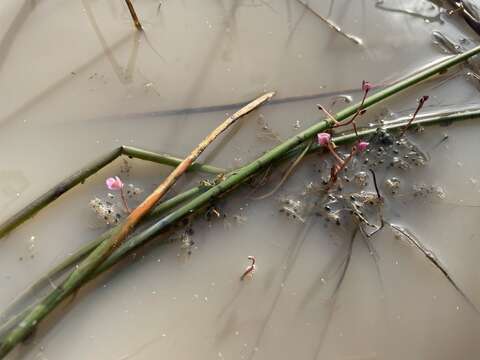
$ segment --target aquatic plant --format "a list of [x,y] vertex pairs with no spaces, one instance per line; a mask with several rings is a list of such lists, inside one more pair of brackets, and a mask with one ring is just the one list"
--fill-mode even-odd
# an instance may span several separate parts
[[[97,247],[93,246],[88,256],[75,267],[65,280],[37,303],[20,314],[18,320],[1,340],[0,357],[4,357],[12,348],[25,339],[48,314],[63,300],[98,274],[109,268],[130,251],[148,241],[154,236],[179,220],[200,210],[216,198],[249,179],[267,166],[303,152],[308,147],[307,152],[316,148],[310,143],[316,135],[334,127],[339,123],[343,125],[354,124],[354,118],[367,108],[455,65],[480,52],[480,46],[471,50],[434,65],[404,80],[398,82],[363,99],[361,103],[351,106],[336,114],[335,119],[324,119],[270,150],[252,162],[217,178],[202,188],[191,190],[192,199],[164,217],[155,219],[153,223],[124,241],[127,235],[146,216],[149,211],[181,174],[187,170],[201,151],[197,149],[175,169],[163,184],[138,207],[132,213],[126,220],[114,228],[99,241]],[[363,216],[362,207],[371,202],[380,203],[380,195],[365,192],[358,195],[350,203],[350,210],[365,226],[370,226],[371,222]],[[376,133],[378,129],[355,130],[354,133],[342,136],[333,141],[341,142],[356,141],[362,136]],[[357,153],[359,143],[352,146],[348,157],[343,163],[349,163]],[[414,122],[410,121],[400,126],[411,126]],[[200,144],[200,149],[205,148],[209,142]],[[434,119],[436,121],[445,121],[448,117]],[[374,144],[374,139],[368,139],[369,144]],[[466,119],[457,114],[457,119]],[[353,119],[346,120],[353,115]]]

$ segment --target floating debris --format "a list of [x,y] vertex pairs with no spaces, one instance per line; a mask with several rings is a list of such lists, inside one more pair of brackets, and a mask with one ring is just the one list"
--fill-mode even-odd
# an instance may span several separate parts
[[246,223],[248,219],[247,216],[238,214],[234,215],[232,217],[236,223],[237,224],[241,225]]
[[251,278],[253,278],[253,274],[255,273],[256,269],[256,258],[253,256],[248,256],[248,258],[251,262],[251,265],[247,266],[244,272],[240,278],[240,280],[244,280],[247,276]]
[[113,204],[107,201],[102,200],[97,197],[92,199],[89,204],[92,209],[97,215],[100,219],[104,221],[108,225],[117,224],[120,220],[122,216],[117,207]]
[[181,242],[181,248],[182,250],[186,250],[189,253],[187,254],[191,254],[191,249],[195,243],[189,234],[188,231],[185,231],[181,234],[180,238]]
[[134,198],[143,193],[145,191],[140,187],[136,186],[133,184],[128,184],[126,191],[126,195],[130,198]]
[[397,178],[397,177],[394,177],[390,178],[385,181],[385,185],[388,189],[392,195],[396,195],[399,192],[400,188],[400,179]]
[[440,199],[445,199],[446,195],[445,190],[444,192],[443,188],[437,185],[430,185],[423,184],[419,185],[413,185],[413,195],[416,197],[426,197],[435,196]]
[[407,138],[403,136],[399,138],[389,133],[384,129],[379,129],[376,133],[369,138],[369,142],[372,144],[371,148],[366,150],[363,159],[363,164],[376,168],[383,166],[385,168],[392,167],[404,170],[410,169],[413,167],[423,166],[428,160],[428,156],[424,153],[414,144]]
[[354,179],[355,184],[361,187],[366,187],[368,184],[368,175],[365,171],[361,171],[356,173],[355,173],[354,177],[353,181]]
[[129,176],[130,172],[132,168],[132,167],[127,159],[123,158],[122,161],[122,165],[120,167],[120,171],[121,173],[127,175],[125,176]]
[[257,132],[257,138],[262,139],[270,140],[272,141],[281,142],[281,138],[270,128],[266,120],[265,119],[264,115],[260,114],[257,121],[257,124],[259,128]]
[[301,201],[287,198],[286,198],[282,200],[281,201],[282,205],[279,211],[284,214],[288,217],[303,223],[306,221],[303,217],[302,210],[303,212],[304,207]]

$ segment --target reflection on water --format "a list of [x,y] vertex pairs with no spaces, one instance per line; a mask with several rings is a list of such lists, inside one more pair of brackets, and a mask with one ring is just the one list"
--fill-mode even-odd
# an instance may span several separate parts
[[[325,157],[310,155],[273,195],[261,200],[254,198],[270,192],[283,179],[281,169],[269,169],[255,188],[245,187],[217,202],[214,213],[193,221],[188,235],[183,228],[167,237],[178,240],[136,251],[126,265],[103,277],[50,317],[27,343],[12,354],[10,359],[149,359],[154,358],[197,359],[433,359],[474,358],[480,351],[478,314],[466,299],[480,307],[478,211],[480,200],[480,172],[477,159],[478,125],[473,121],[411,133],[411,142],[428,155],[429,162],[411,173],[395,168],[395,175],[377,171],[382,191],[394,191],[397,179],[409,189],[440,185],[446,198],[399,196],[385,205],[388,221],[407,230],[441,261],[465,298],[426,256],[387,225],[366,241],[351,227],[308,213],[298,213],[300,196],[310,184],[322,181]],[[0,115],[0,219],[5,219],[54,184],[101,155],[123,144],[147,148],[182,156],[229,113],[248,100],[267,90],[277,90],[276,99],[245,119],[208,150],[202,160],[228,169],[255,158],[279,141],[311,125],[320,117],[317,102],[336,110],[359,97],[362,79],[381,86],[443,56],[432,43],[433,30],[452,40],[450,51],[478,43],[476,35],[454,16],[435,21],[440,9],[426,1],[322,1],[258,0],[158,1],[138,0],[134,3],[146,33],[136,34],[123,2],[86,0],[81,2],[29,1],[17,4],[10,0],[1,5],[3,24],[0,29],[0,86],[3,100]],[[30,282],[105,228],[89,208],[89,200],[105,194],[104,179],[121,173],[123,163],[120,159],[40,213],[0,243],[0,309],[5,308]],[[369,111],[362,119],[362,125],[400,118],[412,112],[418,96],[431,95],[425,113],[453,106],[473,106],[478,103],[477,85],[464,77],[475,70],[474,61],[434,82],[428,82]],[[169,169],[133,159],[127,181],[150,192]],[[363,41],[362,47],[326,25],[318,14]],[[239,280],[252,254],[258,267],[252,279]],[[199,180],[190,173],[171,191],[176,193]],[[352,173],[352,183],[370,182],[370,177]],[[305,193],[301,203],[313,203],[316,195]],[[289,212],[299,215],[304,222],[285,216]],[[34,237],[35,257],[29,256]]]

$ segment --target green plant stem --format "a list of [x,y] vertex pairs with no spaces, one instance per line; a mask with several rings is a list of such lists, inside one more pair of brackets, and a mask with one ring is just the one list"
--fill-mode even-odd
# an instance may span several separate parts
[[[272,149],[254,161],[238,170],[224,180],[147,228],[139,234],[131,238],[131,240],[136,237],[136,241],[127,241],[110,255],[98,269],[104,269],[114,264],[110,260],[114,254],[119,253],[120,257],[131,249],[142,244],[176,221],[204,206],[218,196],[246,180],[253,175],[260,169],[278,159],[287,152],[318,133],[330,128],[334,123],[330,118],[316,124]],[[101,263],[101,258],[110,247],[112,241],[103,241],[88,257],[89,261],[83,261],[72,273],[67,280],[43,299],[39,304],[35,306],[21,322],[6,335],[0,346],[0,359],[7,355],[17,344],[25,339],[35,328],[40,321],[56,307],[59,303],[85,282],[80,280],[89,277],[92,264]],[[463,61],[480,52],[480,45],[468,51],[452,57],[393,85],[375,93],[365,100],[362,108],[367,108],[399,92],[441,72]],[[361,105],[357,103],[339,112],[336,116],[336,121],[342,121],[355,113]],[[125,248],[128,243],[129,248]],[[119,252],[124,249],[123,253]]]
[[[445,124],[480,118],[480,109],[474,109],[476,110],[471,110],[453,113],[429,115],[417,118],[416,120],[411,123],[411,126],[431,126],[441,124]],[[399,130],[408,124],[410,117],[406,117],[396,121],[388,123],[384,125],[367,129],[358,129],[358,138],[364,138],[375,133],[380,128],[387,130]],[[354,132],[350,132],[346,134],[338,135],[332,137],[332,142],[337,145],[341,145],[351,143],[357,139],[357,134]],[[305,144],[302,145],[295,148],[285,154],[285,158],[290,158],[298,155],[305,148]],[[318,143],[314,143],[309,149],[308,153],[316,152],[322,147]]]
[[[166,165],[173,167],[178,166],[182,160],[176,157],[172,156],[168,154],[161,154],[142,149],[129,146],[122,146],[122,153],[127,156],[133,157],[139,159],[150,161]],[[211,174],[221,174],[227,170],[210,165],[206,165],[198,163],[194,163],[189,167],[188,171],[198,171]]]
[[0,238],[2,237],[32,216],[41,209],[62,195],[70,189],[83,181],[90,176],[95,173],[121,155],[121,148],[117,148],[88,165],[70,176],[45,193],[1,224],[0,227]]
[[[16,213],[0,225],[0,238],[1,238],[27,220],[49,204],[75,186],[81,183],[120,156],[124,155],[174,167],[181,163],[182,159],[166,154],[159,154],[143,149],[126,146],[122,146],[104,155],[90,164],[68,177]],[[211,174],[218,174],[225,173],[226,170],[213,166],[194,163],[189,169]]]

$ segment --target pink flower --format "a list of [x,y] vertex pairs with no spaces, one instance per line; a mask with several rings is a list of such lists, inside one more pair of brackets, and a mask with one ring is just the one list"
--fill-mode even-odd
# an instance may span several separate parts
[[362,91],[366,92],[365,93],[369,91],[373,88],[373,84],[367,81],[363,80],[362,83]]
[[365,141],[362,141],[358,143],[357,148],[359,152],[363,152],[368,148],[369,144],[369,143]]
[[319,133],[318,135],[317,133],[317,138],[319,145],[323,146],[327,146],[330,142],[331,137],[330,134],[326,133]]
[[118,176],[113,177],[115,178],[111,177],[106,179],[106,186],[111,190],[121,190],[124,186],[124,184]]

